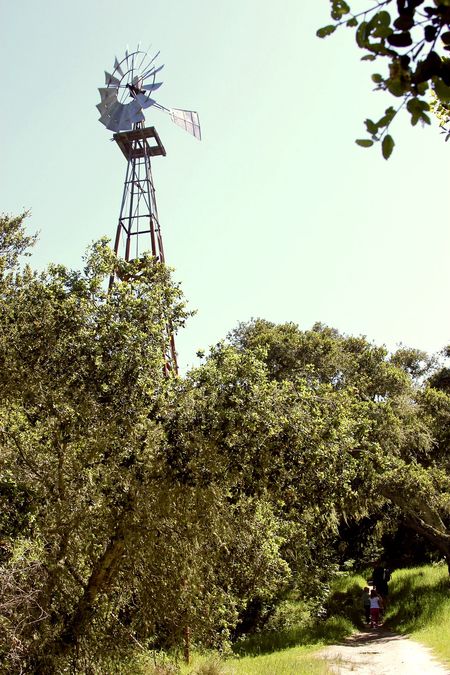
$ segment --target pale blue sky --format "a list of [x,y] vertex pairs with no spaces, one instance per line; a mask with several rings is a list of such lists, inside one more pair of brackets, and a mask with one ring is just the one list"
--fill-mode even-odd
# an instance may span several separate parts
[[316,320],[394,348],[399,342],[434,352],[449,342],[449,233],[447,209],[450,148],[436,129],[412,129],[406,116],[392,129],[397,144],[390,162],[384,162],[378,149],[363,150],[353,140],[364,135],[363,121],[367,115],[376,119],[392,101],[372,91],[370,74],[380,67],[358,61],[361,56],[349,29],[324,41],[315,38],[315,30],[328,22],[328,0],[262,2],[258,0],[135,0],[131,3],[113,1],[0,0],[0,47],[3,93],[0,114],[0,211],[12,213],[31,208],[30,229],[41,231],[33,263],[40,267],[54,260],[78,269],[87,244],[103,235],[114,236],[123,186],[125,162],[109,133],[97,120],[98,87],[104,85],[103,71],[112,69],[114,57],[139,43],[160,51],[164,77],[158,100],[165,105],[198,110],[204,138],[200,143],[158,113],[147,113],[147,123],[155,124],[167,151],[167,158],[156,158],[152,165],[166,256],[196,315],[176,340],[182,367],[197,363],[195,352],[218,341],[240,322],[259,316],[276,322],[293,321],[308,329]]

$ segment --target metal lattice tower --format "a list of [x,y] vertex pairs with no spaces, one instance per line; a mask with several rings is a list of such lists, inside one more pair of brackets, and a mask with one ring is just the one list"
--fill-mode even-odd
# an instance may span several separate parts
[[[166,152],[154,127],[145,128],[140,123],[133,131],[116,133],[114,139],[122,151],[127,161],[127,166],[122,200],[114,248],[116,254],[127,261],[138,258],[145,251],[151,251],[152,255],[160,262],[165,262],[163,246],[158,216],[154,186],[151,168],[151,157],[160,155],[165,156]],[[150,146],[149,139],[153,139],[155,143]]]
[[[127,160],[127,166],[122,199],[114,246],[115,254],[127,261],[139,259],[143,252],[150,251],[158,262],[165,262],[163,243],[159,221],[151,165],[151,158],[160,155],[165,156],[166,152],[154,127],[145,128],[142,123],[138,123],[133,130],[114,134],[114,139]],[[174,336],[170,326],[166,326],[167,335],[163,337],[166,345],[164,357],[166,374],[173,373],[177,374],[178,370]],[[110,280],[110,288],[115,280],[113,276]]]
[[[151,168],[151,158],[160,155],[166,156],[166,152],[154,127],[145,127],[143,110],[152,107],[169,114],[173,122],[200,140],[201,136],[198,114],[194,111],[164,107],[151,97],[163,82],[156,82],[156,75],[164,66],[155,67],[154,63],[160,52],[151,57],[139,48],[134,52],[125,51],[125,57],[119,62],[116,57],[112,74],[105,71],[105,87],[99,88],[101,100],[97,107],[101,115],[99,121],[115,133],[113,137],[127,160],[127,168],[114,248],[116,255],[128,261],[138,259],[145,251],[150,251],[157,261],[164,263],[165,259]],[[178,373],[174,336],[170,325],[166,325],[162,341],[164,345],[165,374]],[[113,275],[110,280],[110,289],[115,280]]]

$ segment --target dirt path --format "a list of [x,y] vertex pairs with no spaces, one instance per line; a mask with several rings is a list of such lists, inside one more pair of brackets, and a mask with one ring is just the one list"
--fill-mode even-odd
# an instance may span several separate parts
[[406,637],[380,629],[379,629],[353,635],[340,645],[333,645],[322,650],[317,654],[321,658],[333,661],[332,670],[339,675],[357,674],[362,675],[450,675],[450,669],[437,661],[426,647]]

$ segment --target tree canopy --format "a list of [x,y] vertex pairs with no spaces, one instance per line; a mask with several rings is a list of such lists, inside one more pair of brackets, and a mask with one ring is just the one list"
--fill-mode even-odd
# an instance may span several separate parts
[[[449,119],[450,89],[450,0],[378,0],[368,6],[364,1],[350,4],[358,6],[355,11],[345,0],[330,0],[332,23],[319,29],[316,34],[322,38],[329,36],[338,28],[344,26],[354,29],[357,46],[366,53],[361,59],[379,63],[385,61],[388,67],[382,72],[373,73],[372,80],[377,90],[386,91],[398,100],[397,104],[388,107],[379,120],[365,119],[365,125],[369,137],[356,140],[361,147],[369,147],[380,141],[383,155],[388,160],[394,148],[394,141],[389,129],[400,110],[407,110],[412,125],[430,123],[429,110],[434,111],[444,128]],[[450,137],[447,130],[446,140]]]
[[232,340],[243,349],[260,348],[272,378],[292,381],[307,380],[310,387],[328,386],[332,391],[348,397],[346,415],[354,426],[351,443],[347,448],[340,447],[341,456],[340,477],[348,477],[347,489],[344,494],[340,512],[367,513],[386,502],[398,508],[411,528],[428,538],[446,559],[450,570],[450,488],[448,450],[448,425],[450,409],[450,398],[447,392],[435,388],[439,373],[447,372],[437,368],[434,361],[418,350],[401,348],[390,356],[385,348],[370,344],[366,339],[343,336],[333,329],[318,324],[310,331],[301,331],[293,324],[277,325],[258,320],[238,328],[232,335]]
[[[0,219],[0,356],[3,367],[0,372],[0,656],[9,673],[25,666],[30,672],[58,673],[69,667],[88,672],[93,663],[112,673],[111,657],[135,649],[183,647],[187,658],[190,643],[224,647],[235,634],[255,628],[287,593],[297,592],[305,602],[320,604],[326,583],[339,563],[336,546],[342,523],[390,513],[392,523],[398,514],[450,561],[450,492],[449,475],[450,401],[444,370],[419,350],[402,348],[393,354],[361,337],[346,336],[320,323],[305,332],[294,324],[277,325],[260,319],[239,326],[211,351],[200,365],[183,377],[164,376],[165,326],[181,327],[188,316],[182,295],[166,267],[149,257],[137,264],[117,261],[104,240],[90,247],[81,273],[56,264],[40,274],[21,264],[20,257],[34,240],[26,236],[22,217]],[[128,281],[106,290],[110,275],[116,267]]]

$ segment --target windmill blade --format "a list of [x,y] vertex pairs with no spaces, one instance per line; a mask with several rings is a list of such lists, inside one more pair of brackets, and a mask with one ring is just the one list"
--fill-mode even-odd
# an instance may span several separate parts
[[121,66],[117,58],[118,57],[115,57],[114,66],[114,72],[117,72],[121,76],[119,77],[123,77],[124,73],[121,68]]
[[102,116],[106,113],[111,114],[111,111],[115,105],[118,101],[117,90],[113,89],[109,91],[111,91],[111,97],[105,98],[96,106]]
[[101,102],[96,106],[100,114],[99,121],[112,131],[129,130],[139,123],[145,121],[144,112],[147,108],[154,106],[165,112],[170,114],[172,121],[199,140],[201,139],[201,129],[198,115],[196,111],[163,107],[152,98],[154,92],[162,86],[162,81],[156,81],[156,75],[164,68],[164,64],[156,67],[155,62],[159,55],[159,50],[149,59],[146,52],[141,51],[139,44],[137,50],[131,52],[126,48],[124,59],[120,61],[114,56],[114,69],[112,74],[105,71],[105,86],[99,88]]
[[149,62],[147,65],[147,67],[151,65],[158,57],[160,55],[160,51],[157,51],[153,57]]
[[169,111],[172,121],[178,126],[182,128],[199,140],[201,140],[201,132],[198,114],[194,111],[170,108]]
[[131,80],[132,80],[134,75],[135,69],[134,63],[135,59],[135,53],[132,53],[129,57],[130,61],[131,59],[130,76]]
[[[141,58],[137,67],[137,68],[139,71],[141,70],[147,56],[149,49],[146,51],[140,51],[141,55],[142,53],[142,58]],[[138,50],[140,50],[140,43],[138,43]]]
[[147,70],[141,75],[141,79],[144,80],[148,79],[150,76],[154,76],[159,72],[161,71],[165,64],[164,64],[155,69],[153,68]]
[[107,86],[112,85],[116,87],[118,87],[120,83],[120,80],[112,75],[106,71],[105,72],[105,83]]
[[145,117],[142,111],[142,109],[138,109],[140,110],[135,113],[132,113],[131,116],[131,120],[133,124],[136,124],[145,120]]
[[149,97],[148,97],[143,94],[137,94],[136,99],[139,103],[141,107],[141,108],[145,109],[155,104],[155,101]]
[[140,89],[147,91],[153,91],[159,88],[163,83],[164,82],[154,82],[154,83],[146,85],[141,85]]
[[111,111],[113,110],[115,103],[117,103],[117,99],[115,99],[109,102],[101,102],[96,106],[102,116],[105,115],[111,115]]
[[121,102],[117,102],[111,107],[110,114],[110,118],[107,124],[106,123],[106,128],[112,131],[116,131],[116,132],[120,130],[120,120],[124,110],[125,106]]
[[104,125],[106,126],[109,123],[111,116],[109,111],[105,111],[101,116],[98,121],[99,121]]
[[131,117],[130,107],[129,105],[125,105],[121,116],[119,122],[119,128],[124,131],[132,129],[133,123]]
[[145,120],[144,115],[140,104],[138,100],[134,99],[131,103],[129,103],[127,107],[130,112],[130,116],[132,123],[137,123]]
[[[158,51],[145,65],[145,69],[147,70],[151,70],[150,66],[151,66],[153,62],[157,59],[160,53],[160,51]],[[143,60],[140,65],[140,69],[145,61]]]
[[104,88],[98,88],[101,98],[101,103],[109,103],[114,101],[117,100],[118,94],[118,89],[117,89],[113,87],[106,87]]
[[139,50],[128,53],[130,52],[126,51],[127,69],[126,74],[129,75],[129,80],[132,80],[133,76],[133,74],[135,71],[135,60],[137,56],[140,53]]
[[128,105],[128,107],[131,112],[131,114],[134,114],[140,111],[141,109],[141,107],[137,99],[133,99]]

